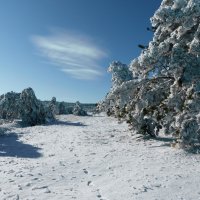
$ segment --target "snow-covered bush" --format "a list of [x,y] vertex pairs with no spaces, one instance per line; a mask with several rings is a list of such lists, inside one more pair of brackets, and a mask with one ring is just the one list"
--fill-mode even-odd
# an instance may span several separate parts
[[58,105],[58,113],[59,115],[66,114],[73,114],[73,110],[74,104],[72,103],[69,104],[69,103],[62,101],[64,102],[60,102]]
[[45,110],[43,105],[42,104],[36,97],[34,92],[32,88],[26,88],[28,89],[24,89],[20,95],[20,100],[21,104],[20,111],[22,122],[26,125],[35,126],[33,125],[44,124],[46,121]]
[[55,119],[56,111],[56,99],[54,96],[51,101],[51,102],[46,105],[46,103],[42,103],[41,101],[37,99],[34,92],[32,88],[27,88],[22,91],[22,93],[19,93],[9,92],[5,94],[0,96],[0,119],[12,120],[15,119],[22,119],[22,121],[25,125],[29,125],[34,126],[32,125],[42,124],[48,121],[51,121]]
[[0,96],[0,118],[5,119],[10,119],[8,120],[16,119],[20,117],[19,109],[19,105],[20,93],[10,92],[7,93]]
[[[140,56],[132,61],[130,65],[130,70],[134,76],[139,77],[138,81],[123,79],[125,81],[116,81],[120,75],[113,70],[109,69],[110,73],[114,73],[113,86],[100,107],[119,118],[126,120],[130,123],[135,133],[148,134],[154,136],[158,135],[161,129],[167,134],[172,134],[185,144],[193,144],[200,141],[200,60],[200,0],[163,0],[160,7],[155,13],[151,20],[154,33],[153,39],[145,50],[143,50]],[[150,74],[156,75],[152,78]]]
[[71,107],[67,107],[66,110],[66,114],[73,114],[73,107],[69,106]]
[[60,102],[58,106],[59,114],[61,115],[62,114],[66,114],[66,110],[65,103],[64,102]]
[[73,109],[73,111],[72,111],[74,115],[81,116],[86,116],[87,114],[88,113],[84,110],[83,109],[80,103],[80,102],[77,101],[74,106]]
[[50,110],[51,110],[53,115],[55,116],[57,114],[56,101],[56,97],[52,97],[51,101],[50,102],[50,106],[49,104]]
[[52,99],[45,107],[45,115],[46,121],[54,121],[55,119],[56,114],[57,114],[56,99],[55,97],[52,97]]

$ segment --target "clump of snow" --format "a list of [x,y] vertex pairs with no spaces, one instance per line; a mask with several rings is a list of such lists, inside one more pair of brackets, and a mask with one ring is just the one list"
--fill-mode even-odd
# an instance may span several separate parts
[[172,9],[179,9],[183,8],[187,5],[187,1],[185,0],[174,0],[174,5],[173,3]]
[[115,61],[113,62],[112,62],[108,68],[108,73],[109,71],[112,75],[112,84],[113,90],[122,84],[123,82],[128,81],[132,79],[132,74],[130,70],[129,72],[128,66],[125,64],[123,64],[119,61]]

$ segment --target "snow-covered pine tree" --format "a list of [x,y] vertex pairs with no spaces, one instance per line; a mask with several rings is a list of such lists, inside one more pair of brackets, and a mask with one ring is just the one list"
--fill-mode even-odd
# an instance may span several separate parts
[[67,113],[66,109],[65,104],[64,102],[60,102],[58,108],[58,112],[61,116],[61,114],[66,114]]
[[[110,99],[112,99],[113,114],[119,113],[122,108],[126,112],[121,116],[131,124],[135,133],[149,134],[156,137],[162,127],[166,134],[172,134],[181,139],[184,144],[193,144],[200,141],[200,64],[200,0],[163,0],[159,8],[151,19],[152,27],[154,31],[153,40],[149,43],[148,47],[143,50],[140,56],[132,61],[130,65],[130,69],[134,76],[140,77],[137,82],[132,80],[117,84],[113,92],[113,86],[103,103],[103,108],[110,109]],[[150,77],[150,74],[154,74],[154,77]]]
[[81,103],[78,101],[77,101],[74,106],[73,109],[73,111],[72,111],[74,115],[81,116],[86,116],[87,114],[87,113],[82,107]]
[[16,119],[20,117],[19,106],[20,108],[20,100],[19,102],[20,97],[20,93],[10,92],[7,93],[0,96],[0,118],[4,119],[8,119],[11,120]]
[[170,80],[169,88],[165,86],[162,90],[159,86],[158,92],[168,88],[167,97],[160,102],[154,110],[153,114],[149,117],[152,119],[159,116],[159,120],[154,120],[164,127],[165,133],[170,134],[175,133],[186,143],[192,143],[198,140],[198,135],[199,125],[198,118],[200,102],[198,95],[200,91],[200,84],[199,80],[200,76],[200,40],[200,1],[194,0],[164,0],[159,8],[151,19],[152,25],[155,29],[153,41],[149,43],[149,47],[137,59],[133,61],[131,67],[133,71],[137,71],[145,77],[147,76],[149,72],[156,69],[158,71],[157,76],[157,81],[159,78],[159,83],[163,82],[165,84],[166,79]]
[[24,89],[20,95],[20,103],[21,101],[20,111],[22,122],[26,125],[35,126],[33,125],[44,124],[46,121],[45,110],[43,105],[42,104],[36,97],[34,92],[32,88],[26,88],[28,89]]
[[[132,75],[134,74],[129,70],[129,67],[125,64],[123,64],[119,61],[115,61],[111,63],[108,68],[108,72],[110,72],[112,76],[112,86],[110,91],[106,96],[105,100],[99,103],[98,105],[98,109],[101,110],[107,110],[107,114],[110,115],[114,114],[115,112],[115,115],[120,116],[119,110],[121,110],[118,108],[124,107],[125,104],[128,103],[129,99],[129,95],[127,91],[129,89],[127,88],[132,88],[131,86],[136,82],[138,77]],[[122,92],[125,91],[125,93]]]
[[57,113],[56,101],[56,97],[52,97],[51,101],[45,106],[45,115],[46,121],[54,121],[55,119],[55,117]]
[[41,101],[37,99],[34,92],[32,88],[27,88],[22,91],[22,93],[9,92],[0,96],[0,119],[12,120],[15,119],[22,119],[22,121],[25,125],[29,125],[34,126],[32,125],[42,124],[48,121],[51,121],[55,119],[56,111],[56,99],[57,98],[53,97],[49,104],[46,105],[46,103]]

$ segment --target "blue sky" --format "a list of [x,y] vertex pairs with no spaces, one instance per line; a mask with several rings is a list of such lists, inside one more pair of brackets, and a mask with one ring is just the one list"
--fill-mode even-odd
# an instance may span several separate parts
[[150,26],[149,19],[160,5],[161,0],[0,0],[1,4],[0,9],[0,23],[1,27],[0,36],[0,94],[10,91],[19,92],[28,87],[32,87],[39,99],[47,100],[54,96],[60,101],[66,101],[71,102],[78,101],[87,103],[97,102],[105,97],[111,85],[111,76],[107,72],[107,68],[110,63],[115,60],[119,60],[124,63],[129,64],[131,60],[139,55],[140,49],[136,46],[139,44],[147,44],[153,35],[145,29]]

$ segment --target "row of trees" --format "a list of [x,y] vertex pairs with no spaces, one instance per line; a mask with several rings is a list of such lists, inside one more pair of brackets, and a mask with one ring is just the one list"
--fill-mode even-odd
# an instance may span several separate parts
[[47,121],[51,121],[55,119],[55,105],[56,99],[52,98],[51,102],[48,105],[44,106],[42,102],[36,98],[35,94],[32,88],[26,88],[28,89],[24,89],[21,93],[9,92],[5,94],[0,96],[0,118],[3,119],[11,120],[16,119],[22,119],[23,124],[33,126],[39,124],[43,124],[47,122]]
[[112,62],[108,70],[112,75],[112,87],[104,101],[99,104],[99,110],[106,110],[109,115],[113,115],[128,122],[132,127],[134,132],[155,137],[160,133],[161,129],[166,134],[171,134],[177,137],[182,144],[187,145],[200,142],[200,63],[200,1],[196,0],[163,0],[159,8],[151,19],[152,29],[154,33],[153,40],[143,50],[139,57],[135,59],[127,66],[119,62]]
[[56,99],[54,96],[50,102],[43,102],[37,99],[34,92],[32,88],[28,88],[26,89],[25,89],[20,93],[9,92],[5,94],[0,96],[0,118],[3,119],[13,120],[14,119],[22,119],[23,124],[26,125],[35,126],[33,125],[43,124],[47,122],[54,121],[55,119],[56,114],[66,114],[83,115],[87,115],[86,111],[83,110],[81,104],[78,102],[76,102],[73,108],[69,109],[66,108],[64,102],[57,104]]

